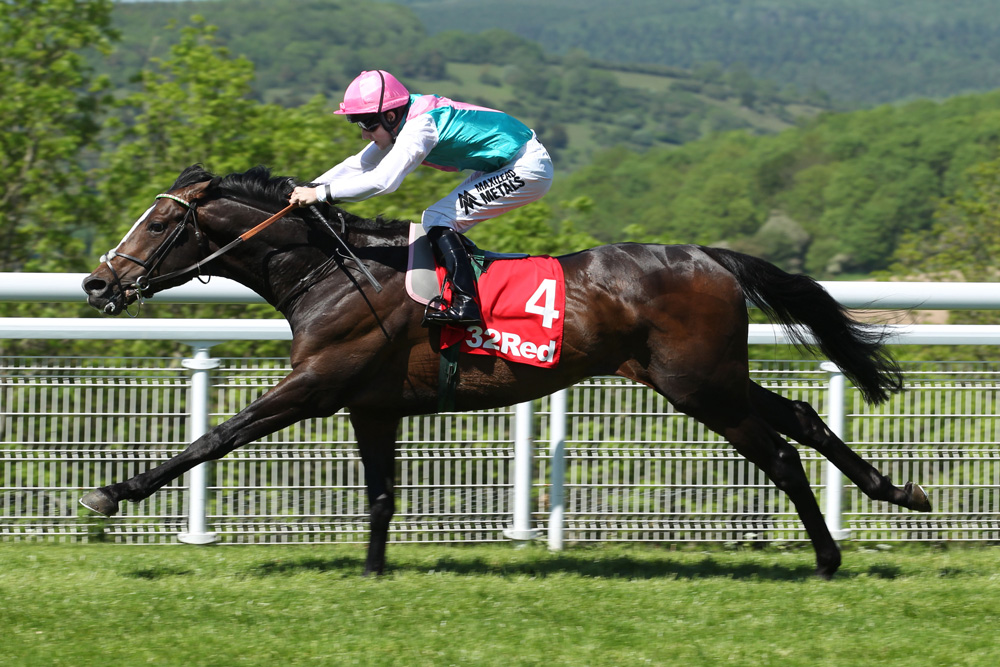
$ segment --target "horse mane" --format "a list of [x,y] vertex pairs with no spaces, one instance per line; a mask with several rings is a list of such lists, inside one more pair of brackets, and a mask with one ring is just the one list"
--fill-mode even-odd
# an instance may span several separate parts
[[[255,166],[244,172],[234,172],[222,177],[217,176],[208,171],[199,163],[185,169],[176,180],[171,189],[180,188],[209,180],[213,182],[211,187],[220,197],[230,197],[273,207],[282,208],[288,203],[288,198],[292,190],[298,183],[295,179],[285,176],[272,176],[270,168],[262,165]],[[361,217],[329,204],[316,204],[324,214],[339,222],[341,218],[352,228],[363,233],[386,237],[406,235],[409,222],[401,220],[387,220],[380,216],[373,220]]]

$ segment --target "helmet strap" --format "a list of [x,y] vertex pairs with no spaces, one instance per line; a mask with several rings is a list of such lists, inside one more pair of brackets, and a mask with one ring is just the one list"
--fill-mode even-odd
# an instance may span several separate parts
[[386,117],[386,112],[383,111],[384,97],[386,86],[385,77],[381,69],[378,70],[381,82],[380,97],[377,115],[380,124],[389,134],[391,138],[391,142],[395,144],[396,138],[403,121],[405,118],[409,108],[409,101],[405,107],[399,107],[397,112],[401,114],[396,120],[395,129],[391,126]]
[[[407,105],[385,111],[378,114],[378,119],[383,128],[389,133],[393,145],[407,115],[410,105],[408,102]],[[388,120],[386,116],[389,111],[394,111],[398,114],[394,122],[394,127]]]

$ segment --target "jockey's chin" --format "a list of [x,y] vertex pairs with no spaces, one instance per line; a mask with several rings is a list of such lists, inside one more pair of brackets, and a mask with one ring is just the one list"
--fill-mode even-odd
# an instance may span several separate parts
[[389,149],[392,145],[392,138],[388,131],[380,125],[376,130],[372,131],[362,130],[362,137],[364,140],[374,142],[380,149],[385,150]]

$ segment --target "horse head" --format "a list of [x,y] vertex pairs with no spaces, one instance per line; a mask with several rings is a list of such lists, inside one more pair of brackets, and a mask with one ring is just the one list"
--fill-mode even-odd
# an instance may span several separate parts
[[89,304],[107,314],[118,315],[130,304],[163,289],[183,283],[192,276],[180,269],[196,261],[201,250],[202,235],[198,225],[197,207],[216,180],[199,168],[193,167],[186,170],[168,192],[157,196],[153,204],[135,223],[117,246],[101,257],[101,265],[83,281],[83,289],[87,293]]

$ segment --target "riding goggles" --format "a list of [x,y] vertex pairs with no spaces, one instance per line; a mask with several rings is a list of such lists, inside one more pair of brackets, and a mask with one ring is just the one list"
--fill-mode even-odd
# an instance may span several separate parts
[[359,128],[370,133],[376,131],[381,124],[379,114],[372,114],[348,115],[348,121],[357,124]]

